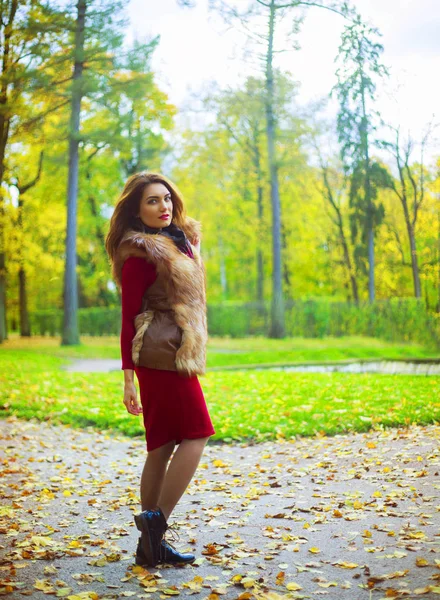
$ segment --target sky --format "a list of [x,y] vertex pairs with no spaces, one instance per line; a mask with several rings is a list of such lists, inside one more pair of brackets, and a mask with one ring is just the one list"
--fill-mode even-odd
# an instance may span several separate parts
[[[193,105],[192,95],[202,91],[214,80],[222,88],[238,86],[249,75],[260,75],[262,64],[252,56],[245,59],[243,52],[246,42],[246,31],[239,26],[229,28],[218,14],[208,9],[208,0],[195,0],[195,8],[181,8],[175,0],[131,0],[128,7],[130,22],[127,31],[127,39],[160,36],[160,41],[152,60],[157,82],[181,111]],[[390,80],[378,90],[377,108],[388,122],[420,140],[429,122],[440,122],[440,0],[352,0],[362,17],[382,33],[381,42],[385,47],[381,60],[390,70]],[[299,33],[290,38],[298,43],[298,50],[284,40],[283,31],[291,26],[292,14],[298,14],[297,9],[289,12],[283,20],[277,40],[277,50],[284,50],[276,55],[275,66],[291,73],[293,79],[301,84],[297,100],[302,107],[327,95],[336,82],[334,61],[345,21],[342,17],[320,8],[310,8],[300,12],[305,15]],[[439,156],[435,134],[431,139],[428,157]],[[234,0],[237,6],[244,9],[254,0]],[[336,100],[327,109],[326,116],[336,115]],[[253,23],[252,32],[257,31]]]

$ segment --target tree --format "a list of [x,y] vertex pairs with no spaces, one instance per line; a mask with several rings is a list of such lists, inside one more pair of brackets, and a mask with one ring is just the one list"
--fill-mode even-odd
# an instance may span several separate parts
[[71,94],[71,110],[69,140],[69,159],[67,194],[67,214],[66,253],[64,286],[64,316],[62,338],[62,345],[79,344],[79,337],[77,317],[78,301],[76,265],[76,227],[78,180],[79,148],[79,134],[81,101],[84,91],[82,77],[84,67],[85,25],[87,4],[86,0],[78,0],[74,53],[74,70]]
[[174,125],[173,118],[176,113],[176,107],[169,103],[168,96],[157,86],[151,66],[151,58],[159,42],[159,37],[144,43],[135,39],[132,46],[114,63],[114,72],[102,85],[102,92],[98,106],[93,106],[84,120],[84,137],[87,141],[87,146],[94,154],[108,148],[118,154],[122,171],[126,177],[142,169],[156,168],[163,155],[170,150],[164,138],[163,131],[172,129]]
[[[373,39],[380,34],[378,30],[363,23],[358,14],[352,22],[344,28],[337,58],[339,66],[336,72],[338,82],[331,92],[337,95],[340,105],[337,120],[338,139],[341,145],[341,155],[346,172],[350,174],[352,179],[350,198],[354,211],[352,222],[352,234],[354,239],[359,226],[361,230],[361,239],[366,241],[368,256],[368,288],[370,303],[375,299],[374,271],[374,231],[383,216],[381,209],[375,206],[373,201],[371,148],[373,144],[372,136],[377,127],[377,113],[367,104],[368,100],[375,102],[376,80],[388,75],[386,67],[379,61],[384,47]],[[357,247],[355,256],[359,258],[363,251],[363,247]],[[380,175],[377,163],[374,167],[376,175]]]
[[[264,67],[265,79],[265,94],[266,136],[272,219],[272,293],[270,337],[281,338],[285,336],[285,318],[284,299],[282,285],[282,222],[278,172],[279,164],[276,150],[277,134],[277,116],[274,103],[276,95],[274,77],[275,38],[277,22],[287,15],[290,9],[296,9],[314,7],[326,9],[346,17],[352,12],[346,0],[327,2],[318,2],[302,0],[295,0],[279,4],[274,0],[253,0],[247,10],[241,13],[221,0],[211,0],[211,5],[217,8],[226,19],[240,19],[242,23],[247,23],[252,16],[259,15],[266,19],[267,29],[265,34],[258,35],[265,45]],[[297,32],[302,19],[300,15],[293,21],[293,32]]]
[[421,297],[421,290],[416,237],[415,233],[419,212],[425,197],[426,176],[425,175],[424,152],[430,133],[430,127],[426,132],[421,142],[420,162],[416,165],[409,163],[415,143],[410,136],[402,146],[400,127],[392,127],[395,137],[394,142],[386,142],[382,144],[389,149],[393,156],[398,174],[397,182],[390,176],[388,185],[393,191],[399,200],[403,211],[407,233],[410,250],[411,267],[413,279],[414,293],[415,297]]
[[[220,128],[224,128],[228,134],[244,155],[244,171],[242,181],[245,186],[243,197],[256,197],[256,207],[258,235],[259,240],[264,236],[264,184],[265,176],[262,157],[265,127],[263,83],[260,79],[253,77],[248,77],[241,89],[225,91],[217,94],[212,94],[203,99],[203,105],[209,110],[214,112],[216,116],[216,121]],[[264,299],[264,272],[263,249],[261,244],[257,244],[256,253],[256,285],[255,300],[261,304]]]
[[[369,284],[374,283],[374,232],[383,221],[385,216],[385,209],[382,201],[378,200],[379,190],[389,187],[390,176],[388,170],[376,160],[369,160],[368,167],[368,176],[366,172],[366,164],[362,162],[357,163],[351,171],[349,179],[349,204],[351,211],[349,215],[351,239],[354,250],[354,257],[358,271],[368,278]],[[365,183],[368,178],[368,203],[366,197]],[[374,286],[369,285],[369,290],[373,289],[373,294],[369,296],[371,302],[374,298]]]
[[66,256],[64,282],[64,311],[62,345],[79,344],[78,320],[77,322],[78,296],[76,243],[77,229],[77,208],[80,134],[80,123],[81,101],[84,96],[97,103],[105,95],[106,82],[117,62],[115,52],[122,44],[122,26],[124,22],[119,16],[127,0],[78,0],[76,11],[75,39],[72,47],[73,69],[73,78],[69,91],[71,99],[71,107],[69,131],[69,145],[67,198]]
[[[47,83],[47,73],[51,73],[54,67],[53,51],[60,33],[54,31],[53,24],[61,18],[61,13],[47,3],[39,0],[3,0],[0,7],[0,62],[1,66],[0,85],[0,344],[6,337],[6,276],[5,231],[6,227],[5,202],[5,189],[4,184],[7,180],[7,149],[11,139],[24,130],[29,131],[42,117],[44,113],[40,112],[38,105],[28,102],[30,94],[37,90],[43,89]],[[64,100],[56,102],[46,109],[46,114],[55,110],[67,102]]]
[[329,204],[333,212],[330,216],[330,218],[336,228],[339,243],[342,249],[344,263],[350,283],[352,296],[355,303],[359,302],[358,283],[356,273],[351,256],[349,246],[349,241],[345,229],[341,199],[344,195],[346,184],[345,179],[342,175],[339,169],[335,168],[330,165],[329,161],[325,159],[319,145],[320,140],[312,137],[312,143],[318,158],[321,173],[322,183],[322,195]]
[[18,193],[18,215],[16,225],[17,234],[20,238],[18,245],[18,252],[17,252],[19,264],[18,278],[19,282],[19,304],[20,326],[20,335],[23,337],[31,337],[31,332],[28,308],[27,291],[26,264],[23,247],[24,243],[24,222],[23,213],[25,209],[25,194],[38,183],[41,176],[42,170],[44,152],[41,150],[40,154],[37,173],[34,178],[26,183],[20,183],[20,175],[17,175],[16,186]]
[[[78,286],[78,306],[110,305],[118,298],[110,283],[108,259],[102,242],[110,211],[131,165],[138,164],[140,168],[160,169],[163,154],[169,150],[162,131],[172,128],[175,108],[156,84],[151,67],[151,55],[157,45],[157,40],[143,44],[138,42],[122,51],[102,52],[100,58],[96,51],[92,57],[90,48],[85,48],[92,59],[86,61],[83,76],[84,95],[82,100],[78,155],[78,186],[76,251]],[[19,304],[19,295],[25,295],[26,287],[20,292],[14,281],[20,271],[19,254],[23,255],[26,274],[24,282],[29,289],[30,310],[60,306],[63,289],[59,289],[60,267],[66,256],[61,247],[60,226],[66,219],[65,183],[68,178],[69,110],[66,104],[54,112],[47,109],[54,104],[54,95],[58,99],[71,96],[72,65],[58,63],[52,74],[60,84],[53,88],[47,73],[46,92],[34,89],[28,100],[29,106],[37,106],[44,118],[37,119],[31,128],[21,128],[12,138],[13,143],[8,150],[8,180],[11,191],[6,200],[6,251],[8,256],[9,292],[11,314]],[[37,184],[22,196],[19,189],[33,179],[37,170],[39,151],[44,148],[45,164]],[[72,45],[66,37],[60,50],[72,57]],[[133,113],[142,125],[138,135],[133,134]],[[90,47],[97,36],[94,32],[87,41]],[[46,291],[43,302],[41,297],[42,288]],[[115,43],[122,39],[118,34]]]

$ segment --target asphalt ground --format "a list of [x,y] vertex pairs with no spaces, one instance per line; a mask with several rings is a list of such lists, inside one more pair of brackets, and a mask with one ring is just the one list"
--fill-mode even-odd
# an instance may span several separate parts
[[190,565],[177,566],[162,564],[152,569],[135,566],[134,556],[139,534],[132,516],[140,511],[139,481],[146,454],[145,438],[130,438],[112,433],[9,417],[0,421],[1,455],[0,595],[12,598],[53,596],[76,600],[81,597],[96,600],[132,597],[158,599],[176,596],[200,599],[253,600],[287,598],[367,599],[404,598],[440,599],[440,425],[383,429],[331,437],[300,438],[253,444],[225,444],[209,440],[195,475],[167,522],[178,529],[179,541],[167,538],[178,551],[195,553],[197,560]]

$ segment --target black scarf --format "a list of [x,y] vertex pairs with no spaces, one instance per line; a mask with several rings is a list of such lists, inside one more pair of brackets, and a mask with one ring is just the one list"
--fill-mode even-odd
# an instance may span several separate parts
[[173,240],[175,244],[181,252],[186,253],[189,246],[188,240],[183,230],[176,225],[172,222],[167,226],[162,228],[155,228],[145,225],[139,218],[137,219],[138,225],[136,229],[149,234],[161,234],[166,236]]

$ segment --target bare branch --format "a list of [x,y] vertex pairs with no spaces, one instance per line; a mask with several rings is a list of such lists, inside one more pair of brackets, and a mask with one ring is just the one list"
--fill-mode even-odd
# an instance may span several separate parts
[[396,227],[394,227],[392,223],[387,223],[387,225],[391,233],[394,235],[397,245],[399,251],[401,256],[401,264],[405,266],[411,266],[411,264],[405,261],[404,251],[403,248],[399,233]]
[[20,195],[24,194],[27,190],[33,187],[38,181],[41,175],[42,169],[44,151],[43,149],[40,153],[38,168],[37,173],[33,180],[32,180],[26,184],[22,185],[17,184],[19,185],[16,186],[18,190]]
[[108,146],[109,146],[109,143],[107,142],[103,142],[105,143],[99,144],[97,145],[92,152],[88,155],[86,159],[89,164],[91,161],[98,152]]

